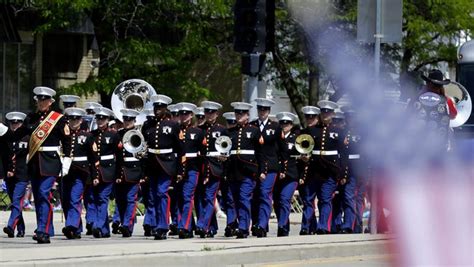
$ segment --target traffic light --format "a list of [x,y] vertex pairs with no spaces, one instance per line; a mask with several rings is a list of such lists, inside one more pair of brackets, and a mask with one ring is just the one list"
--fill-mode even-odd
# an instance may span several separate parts
[[275,5],[275,0],[236,0],[234,8],[234,50],[238,52],[257,53],[264,53],[273,50],[274,13]]

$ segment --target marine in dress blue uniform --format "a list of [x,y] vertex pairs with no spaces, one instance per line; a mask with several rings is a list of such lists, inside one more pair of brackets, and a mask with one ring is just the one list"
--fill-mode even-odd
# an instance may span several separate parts
[[76,239],[81,238],[82,228],[82,221],[81,217],[82,211],[82,203],[86,182],[91,181],[92,177],[96,175],[96,168],[99,163],[97,152],[98,148],[93,136],[88,132],[81,129],[82,119],[86,114],[86,111],[80,108],[65,108],[65,114],[68,120],[68,124],[70,128],[71,149],[69,157],[73,160],[68,174],[62,178],[62,203],[65,219],[65,226],[62,231],[65,236],[69,239]]
[[226,127],[216,122],[219,115],[218,110],[222,108],[222,105],[216,102],[210,101],[203,101],[201,104],[204,110],[205,118],[206,121],[200,127],[205,133],[204,149],[202,150],[203,162],[202,171],[200,184],[202,189],[200,198],[201,204],[201,210],[198,217],[196,229],[196,233],[202,238],[207,237],[212,237],[216,234],[218,229],[215,208],[216,198],[220,183],[224,175],[224,163],[227,159],[227,157],[216,150],[216,139],[221,136],[228,136]]
[[[93,176],[86,180],[86,183],[84,193],[83,201],[86,212],[85,218],[86,222],[86,235],[92,235],[93,225],[92,227],[93,220],[96,216],[96,211],[93,199],[93,187],[92,180]],[[95,121],[95,114],[94,109],[102,107],[102,105],[98,103],[94,102],[87,102],[84,104],[84,108],[87,114],[83,117],[83,121],[81,125],[81,130],[88,132],[96,129],[97,125]]]
[[61,175],[67,175],[72,160],[66,156],[61,159],[60,154],[61,148],[64,155],[70,155],[70,131],[65,118],[60,114],[51,110],[51,106],[54,101],[53,97],[56,93],[53,89],[46,87],[35,87],[33,91],[35,95],[34,98],[37,102],[38,111],[34,113],[30,113],[25,120],[25,124],[31,137],[29,143],[29,153],[27,157],[28,173],[31,180],[33,193],[35,202],[37,224],[36,233],[33,237],[38,243],[50,243],[50,237],[54,236],[53,219],[53,211],[51,201],[52,195],[51,191],[55,182],[57,177]]
[[249,111],[252,105],[244,102],[233,102],[231,104],[234,109],[236,119],[238,124],[229,130],[229,135],[232,141],[232,147],[228,174],[231,181],[231,186],[234,196],[238,196],[237,202],[238,218],[238,228],[235,233],[238,238],[248,238],[249,230],[251,219],[251,202],[257,179],[265,180],[266,176],[264,170],[265,163],[264,163],[261,150],[264,143],[264,139],[261,134],[259,128],[249,124]]
[[297,117],[295,114],[288,112],[281,112],[276,115],[276,117],[282,129],[285,140],[285,142],[289,156],[288,160],[280,160],[281,167],[281,171],[278,177],[274,188],[273,197],[274,209],[277,217],[278,225],[277,236],[289,236],[290,224],[289,218],[291,210],[291,201],[294,193],[297,188],[299,178],[297,157],[298,153],[295,148],[295,139],[299,134],[299,130],[293,127]]
[[342,151],[344,137],[342,131],[332,125],[332,119],[334,112],[338,107],[336,103],[326,100],[322,100],[317,103],[321,111],[321,125],[316,132],[315,141],[312,158],[318,171],[314,173],[317,184],[317,191],[319,218],[316,231],[317,234],[326,234],[330,233],[331,229],[332,203],[332,198],[340,178],[341,172],[340,152]]
[[[182,183],[178,182],[179,181],[174,176],[171,183],[170,189],[168,193],[170,197],[170,206],[171,222],[169,226],[170,231],[169,232],[170,236],[178,235],[178,224],[181,216],[179,208],[179,202],[181,201],[182,193]],[[176,104],[169,104],[167,107],[168,111],[169,109],[170,119],[180,125],[180,118],[179,111]],[[175,156],[178,157],[177,153],[175,153]]]
[[[310,235],[316,233],[317,220],[315,214],[316,209],[315,204],[317,185],[316,180],[313,173],[317,171],[313,166],[313,160],[310,155],[303,155],[300,157],[299,172],[300,178],[299,183],[300,185],[298,190],[303,203],[303,210],[300,235]],[[318,128],[320,109],[314,106],[306,106],[301,108],[306,120],[307,127],[301,131],[301,134],[308,134],[315,138],[318,133]]]
[[9,123],[9,131],[2,137],[8,140],[2,148],[2,150],[9,151],[8,164],[5,180],[7,191],[10,201],[11,212],[9,217],[7,226],[2,230],[11,238],[13,238],[15,229],[17,229],[17,237],[24,237],[25,231],[25,223],[22,214],[23,203],[24,197],[29,180],[27,172],[26,158],[28,153],[28,146],[29,136],[23,124],[27,114],[20,112],[10,112],[5,115]]
[[147,176],[149,177],[151,190],[154,202],[156,219],[155,239],[158,240],[166,239],[169,228],[170,204],[170,199],[168,191],[172,178],[177,176],[178,166],[178,159],[175,153],[180,156],[181,150],[181,146],[179,137],[181,132],[179,124],[171,120],[167,114],[167,105],[171,103],[171,98],[164,95],[154,95],[152,99],[157,120],[155,127],[148,129],[145,135],[145,139],[148,145]]
[[[115,187],[115,198],[120,219],[120,231],[123,237],[129,237],[132,235],[135,222],[139,185],[140,181],[144,178],[143,165],[141,159],[132,153],[126,150],[125,145],[121,149],[119,159],[119,173]],[[125,128],[118,130],[121,140],[127,132],[135,128],[135,123],[136,117],[140,114],[138,111],[130,109],[121,109],[124,127]]]
[[281,171],[280,160],[284,162],[288,161],[287,150],[283,134],[280,125],[276,122],[269,119],[268,117],[272,106],[275,102],[269,99],[261,98],[257,98],[256,101],[258,113],[258,119],[251,122],[250,124],[258,128],[264,141],[262,147],[261,153],[263,166],[261,166],[264,174],[264,178],[257,179],[256,187],[253,195],[252,204],[252,235],[259,237],[266,237],[268,230],[268,225],[272,209],[273,191],[277,174]]
[[204,132],[203,130],[192,125],[192,120],[194,112],[197,107],[193,103],[181,102],[176,105],[180,115],[181,127],[182,135],[180,136],[183,154],[180,161],[179,169],[177,179],[182,182],[181,200],[179,203],[179,209],[181,216],[178,225],[180,239],[190,238],[193,237],[192,229],[194,222],[193,211],[195,200],[195,194],[197,186],[198,185],[201,166],[201,151],[203,150]]
[[[231,187],[231,182],[229,170],[230,165],[230,160],[226,160],[224,163],[224,175],[223,180],[221,186],[222,201],[223,205],[222,206],[226,214],[226,227],[224,233],[225,237],[230,237],[235,235],[238,228],[237,214],[237,208],[235,200],[238,199],[238,196],[234,196],[234,192]],[[236,117],[235,116],[235,112],[227,112],[222,115],[226,121],[226,126],[227,130],[232,128],[237,125]]]
[[[140,184],[140,189],[145,210],[144,218],[143,222],[144,236],[154,236],[154,230],[156,227],[156,220],[155,209],[150,189],[150,184],[148,176],[146,174],[145,166],[141,166],[144,168],[144,175],[145,175],[144,179]],[[149,128],[155,127],[156,123],[155,115],[153,109],[147,109],[144,111],[146,114],[146,120],[143,124],[141,129],[143,136],[147,132]]]
[[106,238],[110,237],[110,229],[108,219],[108,203],[113,189],[113,185],[117,176],[117,158],[122,146],[120,137],[117,132],[111,130],[108,126],[108,122],[113,116],[113,111],[103,107],[95,109],[95,117],[99,128],[91,132],[94,138],[98,148],[97,155],[100,161],[98,168],[98,176],[93,179],[93,198],[96,211],[96,216],[93,222],[93,236],[96,238]]

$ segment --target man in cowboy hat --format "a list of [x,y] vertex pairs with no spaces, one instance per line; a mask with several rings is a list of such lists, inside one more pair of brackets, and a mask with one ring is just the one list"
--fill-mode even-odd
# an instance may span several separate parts
[[423,73],[420,77],[425,80],[426,84],[418,95],[409,105],[414,116],[410,118],[409,123],[415,125],[427,125],[427,127],[420,127],[419,131],[413,132],[413,137],[419,139],[419,151],[423,151],[426,155],[440,155],[443,151],[447,151],[449,143],[449,122],[456,117],[457,111],[453,100],[445,94],[444,86],[450,83],[450,79],[445,79],[441,71],[433,68],[426,77]]

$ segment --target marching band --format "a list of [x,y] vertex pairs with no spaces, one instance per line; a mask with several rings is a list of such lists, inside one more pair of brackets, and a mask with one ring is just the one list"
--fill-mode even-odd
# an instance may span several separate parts
[[[81,214],[84,206],[86,234],[98,238],[106,238],[118,233],[125,237],[132,236],[136,219],[138,196],[141,195],[145,207],[143,226],[145,236],[153,236],[157,240],[167,239],[168,235],[177,235],[182,239],[195,237],[208,238],[217,234],[216,199],[220,189],[227,220],[224,232],[225,237],[245,238],[249,236],[266,237],[269,230],[269,221],[273,209],[278,221],[277,236],[288,236],[290,229],[289,217],[294,193],[298,190],[304,204],[300,235],[361,232],[361,211],[356,204],[361,189],[357,165],[361,156],[356,144],[361,138],[355,133],[349,118],[347,126],[343,116],[352,117],[354,110],[347,110],[344,114],[336,110],[339,105],[330,101],[319,101],[318,106],[303,107],[307,128],[297,128],[297,116],[289,112],[279,112],[274,120],[270,119],[271,107],[275,104],[271,99],[255,98],[258,118],[250,121],[251,103],[232,102],[233,111],[222,114],[227,125],[218,124],[222,104],[211,101],[202,101],[201,107],[185,102],[173,104],[170,97],[148,90],[146,96],[140,95],[148,84],[133,79],[134,84],[125,82],[117,89],[123,105],[109,109],[88,101],[83,108],[76,107],[79,97],[70,95],[60,96],[65,108],[64,115],[51,109],[56,92],[52,88],[40,87],[33,88],[38,111],[27,115],[20,112],[11,112],[6,115],[8,126],[0,125],[0,142],[9,148],[1,150],[9,161],[1,177],[6,179],[12,204],[12,212],[4,232],[10,237],[24,237],[25,227],[21,212],[22,201],[28,182],[31,182],[36,205],[37,223],[34,238],[38,243],[49,243],[53,234],[51,194],[54,183],[58,181],[65,220],[63,235],[69,239],[80,239],[83,229]],[[116,207],[111,233],[108,208],[111,197],[115,198]],[[124,127],[116,131],[109,127],[109,121],[119,119]],[[318,203],[319,217],[316,221],[315,199]],[[340,204],[333,206],[337,195]],[[143,100],[136,108],[137,99]]]

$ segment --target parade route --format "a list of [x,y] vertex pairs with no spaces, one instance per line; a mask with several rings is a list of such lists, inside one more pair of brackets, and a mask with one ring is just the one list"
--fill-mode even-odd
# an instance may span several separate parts
[[[83,235],[81,240],[67,240],[63,235],[57,235],[51,239],[51,244],[39,245],[31,239],[34,226],[34,212],[25,212],[25,218],[27,222],[27,235],[23,238],[8,238],[2,234],[0,240],[0,266],[73,266],[77,265],[129,266],[133,264],[143,266],[157,265],[162,266],[188,266],[192,264],[198,266],[217,266],[236,265],[283,261],[306,260],[321,258],[342,257],[348,257],[364,255],[381,255],[386,254],[385,247],[390,241],[390,237],[385,235],[373,235],[363,234],[351,235],[299,236],[299,225],[294,224],[289,237],[277,238],[275,231],[275,219],[271,220],[271,230],[268,238],[259,238],[237,239],[224,237],[222,228],[214,239],[203,239],[197,238],[182,240],[172,236],[162,241],[153,240],[153,237],[144,237],[141,227],[142,217],[138,217],[138,222],[135,228],[136,232],[131,238],[123,238],[119,235],[114,235],[110,238],[98,239]],[[62,227],[60,214],[55,212],[55,232],[60,232]],[[2,211],[1,216],[2,224],[7,219],[7,213]],[[220,219],[218,225],[225,225],[224,220]],[[300,214],[292,214],[295,221]]]

